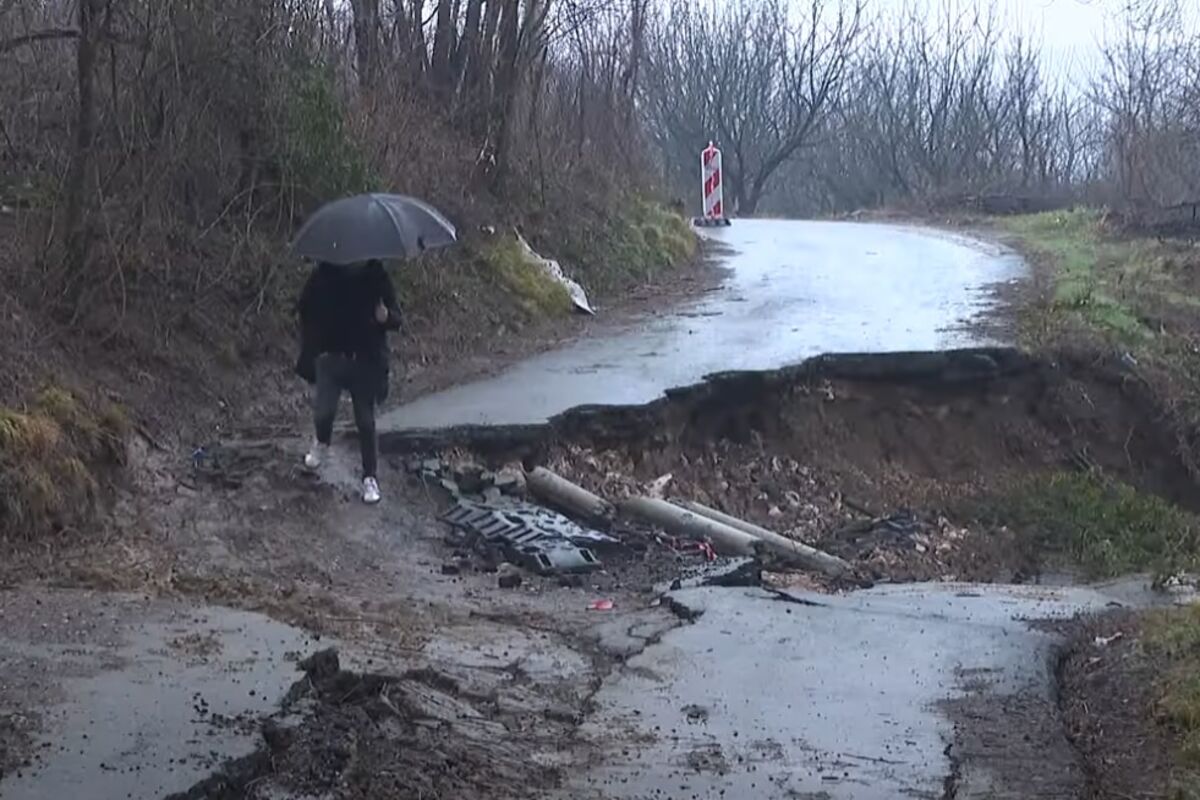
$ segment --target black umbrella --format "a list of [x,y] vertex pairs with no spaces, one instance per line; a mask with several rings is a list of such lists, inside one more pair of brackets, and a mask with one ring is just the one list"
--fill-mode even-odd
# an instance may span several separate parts
[[415,257],[426,250],[448,246],[457,241],[455,227],[434,208],[423,202],[407,196],[390,194],[364,194],[338,200],[323,206],[309,218],[299,232],[293,244],[293,251],[303,257],[335,264],[348,264],[375,259],[394,259]]

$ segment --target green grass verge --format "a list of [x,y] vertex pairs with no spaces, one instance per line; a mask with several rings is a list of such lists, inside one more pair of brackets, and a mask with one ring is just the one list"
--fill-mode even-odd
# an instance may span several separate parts
[[1096,474],[1064,472],[1033,477],[982,503],[978,513],[992,524],[1009,526],[1041,554],[1081,567],[1090,577],[1101,578],[1148,570],[1164,576],[1200,567],[1200,556],[1197,549],[1200,520],[1157,496],[1145,493],[1121,482],[1106,480]]
[[1151,265],[1144,247],[1133,241],[1112,239],[1104,235],[1099,212],[1088,209],[1060,212],[1051,212],[1005,219],[1002,224],[1023,243],[1026,249],[1048,266],[1052,277],[1052,287],[1047,308],[1055,314],[1069,316],[1104,335],[1127,345],[1135,344],[1152,336],[1153,332],[1142,323],[1138,314],[1135,282]]
[[1144,629],[1142,644],[1153,655],[1167,664],[1157,692],[1159,698],[1155,712],[1158,720],[1169,727],[1177,744],[1177,767],[1173,776],[1171,797],[1181,800],[1200,798],[1200,606],[1195,606],[1150,614]]
[[691,263],[698,251],[698,240],[688,221],[656,201],[636,196],[623,198],[610,213],[596,215],[588,221],[561,227],[555,250],[564,266],[568,266],[589,291],[604,295],[610,295],[649,281],[667,271]]
[[572,310],[572,301],[569,293],[563,285],[552,278],[539,264],[528,258],[515,235],[505,235],[485,246],[481,252],[481,258],[486,268],[509,293],[530,317],[542,317],[564,315]]
[[[688,221],[654,201],[636,197],[627,198],[615,206],[615,211],[577,217],[574,223],[557,226],[550,248],[543,255],[557,259],[568,275],[581,283],[590,296],[610,296],[651,280],[665,272],[691,262],[698,250],[698,241]],[[484,272],[499,284],[517,303],[528,317],[545,317],[568,313],[572,307],[569,295],[561,285],[549,278],[537,264],[526,259],[515,237],[506,235],[483,246],[479,253]]]

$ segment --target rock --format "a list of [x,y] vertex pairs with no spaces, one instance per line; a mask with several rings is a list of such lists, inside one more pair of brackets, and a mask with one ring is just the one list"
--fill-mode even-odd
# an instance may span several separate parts
[[464,463],[456,466],[453,474],[454,480],[458,485],[461,492],[467,494],[479,494],[485,487],[483,476],[485,470],[480,465],[472,463]]
[[327,680],[340,672],[340,662],[336,648],[329,648],[317,652],[299,662],[299,666],[314,684]]
[[559,577],[559,585],[564,588],[581,588],[585,585],[582,576],[575,574],[564,574]]
[[456,576],[461,574],[460,566],[456,563],[445,563],[441,565],[441,574],[443,575]]
[[497,472],[493,480],[493,486],[505,494],[516,496],[524,495],[526,491],[526,482],[523,470],[518,467],[506,466]]
[[456,497],[460,496],[462,492],[458,483],[448,478],[443,478],[440,482],[443,488]]
[[489,486],[483,490],[483,498],[486,503],[495,504],[499,502],[503,496],[501,490],[494,486]]
[[425,459],[420,464],[420,470],[434,475],[442,473],[443,465],[441,460],[437,458]]
[[511,573],[509,574],[500,574],[498,578],[498,584],[501,589],[512,589],[520,587],[523,582],[523,577],[518,573]]
[[288,748],[294,738],[294,730],[283,726],[276,721],[268,718],[261,727],[261,734],[269,749],[273,752],[282,752]]

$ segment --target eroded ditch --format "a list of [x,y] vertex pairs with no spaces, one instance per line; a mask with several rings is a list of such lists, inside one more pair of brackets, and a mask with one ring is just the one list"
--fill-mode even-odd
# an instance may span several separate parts
[[[383,449],[393,455],[436,454],[445,459],[468,458],[496,468],[506,464],[546,465],[610,500],[655,489],[670,497],[696,500],[844,556],[876,583],[955,579],[988,582],[1031,582],[1061,554],[1039,551],[1040,538],[976,518],[977,503],[1035,475],[1082,471],[1108,476],[1187,509],[1197,505],[1194,479],[1174,452],[1179,439],[1136,374],[1123,364],[1069,356],[1049,362],[1006,349],[974,349],[955,352],[825,357],[773,372],[723,374],[644,407],[575,409],[541,426],[385,433]],[[456,685],[422,675],[349,673],[325,661],[311,666],[284,703],[284,710],[263,723],[263,748],[182,796],[191,800],[306,792],[341,797],[421,796],[426,797],[519,796],[524,789],[552,789],[565,779],[551,755],[575,736],[578,716],[592,701],[550,714],[537,703],[515,707],[500,694],[463,693]],[[820,578],[762,562],[769,583],[778,587],[827,589]],[[654,569],[635,569],[636,580],[660,582],[679,567],[665,561]],[[664,605],[684,622],[696,622],[698,611],[669,599]]]
[[852,559],[873,579],[901,581],[941,579],[1018,582],[1038,579],[1043,570],[1063,567],[1043,531],[1010,529],[996,508],[1039,478],[1075,473],[1115,481],[1190,511],[1200,509],[1195,479],[1177,454],[1180,438],[1137,373],[1120,361],[1064,354],[1056,360],[1033,358],[1011,349],[993,348],[933,353],[827,356],[777,371],[721,374],[641,407],[576,409],[539,426],[396,432],[385,436],[384,448],[395,453],[464,451],[487,462],[546,465],[611,501],[648,491],[693,500]]

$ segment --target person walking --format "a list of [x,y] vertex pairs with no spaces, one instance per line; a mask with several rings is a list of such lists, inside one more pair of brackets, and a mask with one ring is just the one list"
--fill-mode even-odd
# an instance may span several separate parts
[[295,372],[315,387],[313,406],[315,440],[304,460],[306,468],[317,470],[327,457],[337,410],[343,392],[349,392],[361,449],[363,502],[372,505],[380,501],[375,413],[376,405],[386,399],[389,381],[389,356],[386,332],[399,329],[401,320],[392,283],[380,260],[344,266],[320,262],[304,286],[297,305],[300,326],[301,348]]

